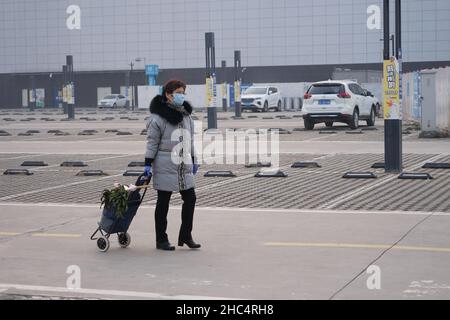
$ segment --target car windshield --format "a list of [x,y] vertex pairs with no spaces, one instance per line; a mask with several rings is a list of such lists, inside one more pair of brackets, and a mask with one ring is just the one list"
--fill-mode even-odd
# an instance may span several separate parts
[[315,84],[309,89],[308,93],[313,94],[338,94],[343,91],[344,91],[344,89],[343,85],[339,84]]
[[248,94],[266,94],[267,89],[265,88],[249,88],[243,93]]

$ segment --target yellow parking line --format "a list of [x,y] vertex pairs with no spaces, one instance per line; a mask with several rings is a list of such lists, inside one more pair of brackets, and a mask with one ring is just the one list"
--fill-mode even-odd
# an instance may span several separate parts
[[0,232],[0,236],[16,236],[20,234],[21,233],[7,232]]
[[[264,246],[273,247],[293,247],[316,248],[337,248],[360,249],[387,249],[391,248],[391,245],[371,244],[357,244],[335,243],[306,243],[284,242],[268,242],[263,244]],[[437,252],[450,253],[450,248],[434,247],[407,246],[406,246],[396,246],[392,247],[393,250],[416,251]]]
[[78,238],[82,236],[81,234],[73,234],[55,233],[35,233],[31,235],[35,237],[47,237],[64,238]]

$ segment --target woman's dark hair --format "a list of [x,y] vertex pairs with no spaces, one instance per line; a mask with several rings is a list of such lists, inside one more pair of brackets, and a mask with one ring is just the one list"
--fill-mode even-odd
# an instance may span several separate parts
[[173,79],[175,80],[170,80],[164,84],[162,95],[164,99],[166,96],[166,94],[171,94],[176,90],[180,88],[186,89],[186,83],[180,80]]

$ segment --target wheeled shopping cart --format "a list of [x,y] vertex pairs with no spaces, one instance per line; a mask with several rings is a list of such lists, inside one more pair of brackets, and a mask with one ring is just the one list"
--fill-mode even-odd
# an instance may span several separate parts
[[[92,235],[90,239],[92,240],[96,240],[97,246],[100,251],[107,252],[110,246],[110,241],[109,239],[112,234],[117,234],[119,244],[123,249],[129,246],[131,242],[131,238],[128,232],[129,227],[141,204],[147,191],[147,188],[143,188],[151,182],[151,176],[146,176],[143,174],[138,177],[135,185],[138,187],[135,191],[131,191],[128,196],[127,209],[123,216],[124,217],[117,217],[114,209],[113,208],[109,210],[105,208],[103,210],[100,221],[98,223],[98,227]],[[96,235],[100,232],[100,236]],[[143,189],[142,195],[140,194]]]

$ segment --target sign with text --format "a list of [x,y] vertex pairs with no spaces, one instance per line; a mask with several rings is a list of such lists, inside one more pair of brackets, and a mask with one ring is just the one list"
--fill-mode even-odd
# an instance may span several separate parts
[[400,67],[398,61],[394,56],[389,60],[384,60],[383,75],[384,99],[384,120],[402,120],[402,111],[400,91]]

